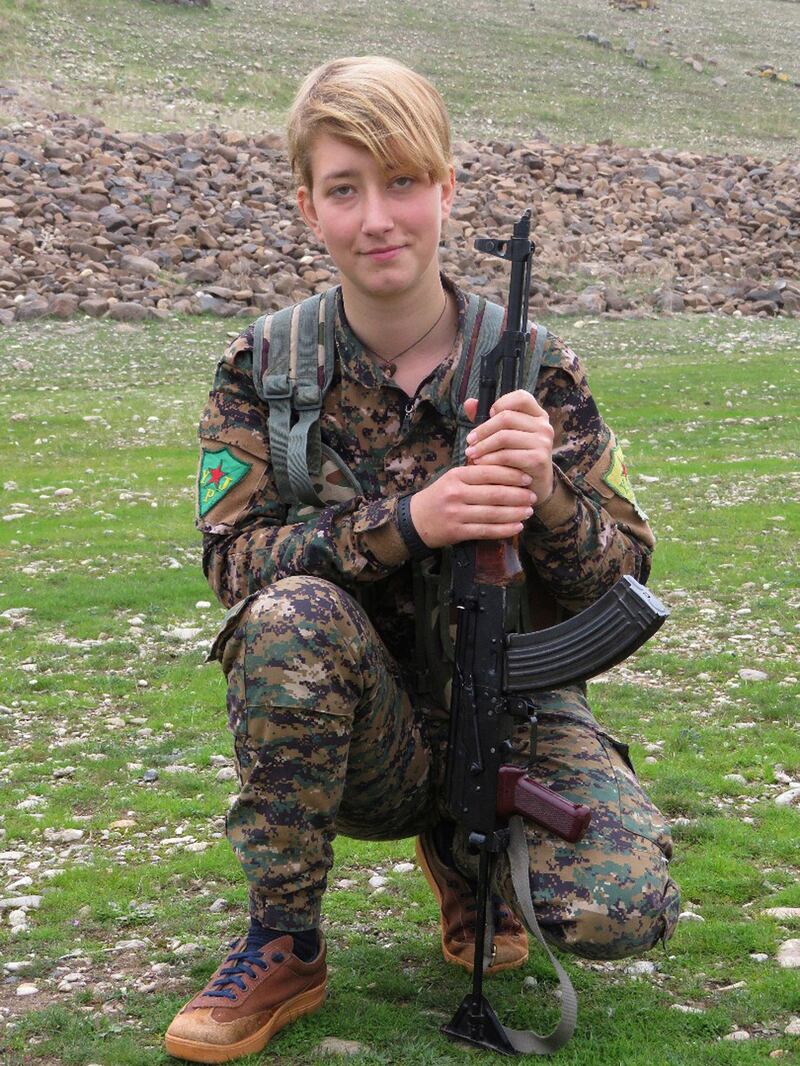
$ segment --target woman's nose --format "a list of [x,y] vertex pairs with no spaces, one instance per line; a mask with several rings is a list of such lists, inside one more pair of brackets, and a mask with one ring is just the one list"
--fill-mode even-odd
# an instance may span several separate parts
[[391,229],[394,225],[389,205],[384,196],[379,193],[374,193],[366,197],[364,204],[364,212],[362,220],[362,230],[367,233],[384,233]]

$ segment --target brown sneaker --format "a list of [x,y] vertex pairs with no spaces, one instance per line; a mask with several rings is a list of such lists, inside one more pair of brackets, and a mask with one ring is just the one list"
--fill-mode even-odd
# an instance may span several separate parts
[[192,1062],[221,1063],[262,1050],[275,1033],[292,1021],[321,1007],[325,999],[327,982],[326,951],[324,940],[320,933],[320,951],[313,961],[306,963],[293,954],[293,942],[290,935],[283,936],[260,948],[245,950],[245,938],[231,943],[232,950],[201,992],[186,1004],[170,1024],[165,1036],[165,1046],[169,1055]]
[[[476,899],[471,886],[457,871],[442,861],[435,847],[432,833],[426,832],[416,839],[417,860],[440,905],[441,939],[445,961],[462,967],[472,974],[474,968]],[[527,932],[506,904],[496,899],[495,906],[495,927],[492,962],[485,971],[486,976],[521,967],[528,959]]]

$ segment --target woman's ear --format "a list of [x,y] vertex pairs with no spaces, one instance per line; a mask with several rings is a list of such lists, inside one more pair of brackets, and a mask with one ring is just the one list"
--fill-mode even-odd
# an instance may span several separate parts
[[453,206],[455,189],[455,170],[451,163],[448,168],[448,175],[446,180],[442,184],[441,206],[442,216],[443,220],[449,218]]
[[300,186],[297,191],[297,201],[300,212],[304,220],[318,240],[322,241],[322,234],[314,204],[311,190],[305,186]]

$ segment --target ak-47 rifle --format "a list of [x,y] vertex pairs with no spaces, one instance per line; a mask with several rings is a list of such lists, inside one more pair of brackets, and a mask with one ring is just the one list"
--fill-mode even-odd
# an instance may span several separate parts
[[[517,900],[532,933],[550,954],[538,928],[530,897],[528,851],[520,816],[534,821],[572,843],[582,838],[591,818],[590,808],[572,803],[531,779],[526,769],[508,765],[514,721],[530,722],[532,756],[535,750],[536,710],[535,693],[591,678],[628,657],[657,631],[669,614],[661,602],[632,577],[623,577],[591,607],[559,625],[533,633],[507,632],[510,607],[525,577],[517,550],[517,539],[466,542],[453,546],[452,601],[458,612],[446,785],[447,805],[452,818],[467,829],[471,848],[480,853],[473,986],[443,1032],[450,1037],[505,1054],[554,1052],[572,1037],[578,1008],[569,978],[551,954],[562,987],[562,1019],[550,1037],[505,1029],[482,994],[483,967],[492,959],[485,952],[490,881],[498,853],[508,849]],[[474,247],[512,262],[506,328],[496,346],[482,359],[476,425],[485,421],[496,398],[516,388],[529,342],[527,313],[533,251],[528,210],[515,225],[510,240],[478,239]]]

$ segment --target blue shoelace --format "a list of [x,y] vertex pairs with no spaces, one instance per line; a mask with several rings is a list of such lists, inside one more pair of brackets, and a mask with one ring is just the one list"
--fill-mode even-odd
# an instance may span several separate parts
[[[204,996],[235,1000],[237,993],[227,986],[234,985],[241,991],[246,991],[246,986],[242,977],[254,978],[256,974],[254,967],[258,967],[265,972],[270,968],[262,957],[258,946],[250,946],[246,944],[244,950],[230,953],[225,961],[225,967],[220,972],[220,978],[213,982],[211,987],[219,990],[205,992]],[[237,943],[233,941],[230,946]]]

